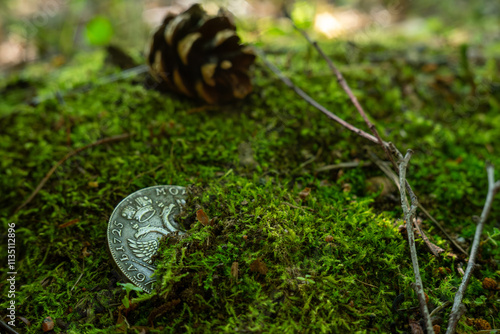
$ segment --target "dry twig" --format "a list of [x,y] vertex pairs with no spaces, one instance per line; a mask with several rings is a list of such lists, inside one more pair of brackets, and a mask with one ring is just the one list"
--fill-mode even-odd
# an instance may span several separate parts
[[[348,95],[355,107],[363,118],[373,134],[373,136],[355,127],[334,114],[325,108],[299,88],[278,69],[264,57],[263,53],[259,52],[264,62],[286,85],[292,89],[307,102],[346,128],[371,141],[380,144],[397,171],[399,168],[399,181],[394,173],[387,173],[388,168],[382,168],[395,182],[400,190],[402,206],[404,213],[408,232],[413,231],[413,223],[417,207],[420,207],[425,214],[447,235],[449,239],[461,252],[466,253],[461,247],[454,242],[437,222],[419,203],[410,185],[406,179],[406,169],[412,154],[410,149],[404,157],[393,144],[383,141],[381,137],[354,95],[340,72],[322,50],[316,42],[311,40],[305,31],[298,28],[294,26],[316,49],[325,60],[330,68],[335,74],[340,85]],[[456,295],[450,318],[450,322],[447,333],[453,333],[460,317],[465,311],[465,307],[460,303],[471,275],[480,240],[480,236],[487,216],[491,208],[491,203],[495,194],[500,188],[500,181],[494,182],[493,169],[490,165],[488,169],[489,190],[485,206],[478,225],[468,266],[464,278]],[[418,297],[421,311],[424,319],[427,332],[432,334],[433,330],[431,319],[425,300],[425,296],[416,253],[414,234],[408,233],[412,261],[415,279],[414,287]],[[419,230],[426,241],[428,241],[423,232],[417,224]],[[399,165],[394,161],[393,156],[398,157]],[[405,195],[407,191],[410,197],[410,203]],[[401,187],[402,183],[406,186]]]
[[[417,199],[411,188],[409,188],[410,204],[408,201],[406,194],[406,187],[400,187],[401,203],[406,223],[411,256],[415,280],[415,291],[419,300],[420,309],[424,319],[426,327],[428,333],[433,333],[433,327],[427,305],[418,263],[417,255],[413,231],[413,220],[418,207],[417,203],[418,203]],[[400,152],[399,157],[399,170],[400,184],[405,183],[406,178],[406,169],[413,152],[412,150],[408,150],[404,158]]]
[[441,305],[435,308],[430,314],[431,318],[436,315],[451,304],[451,302],[447,301]]
[[[294,23],[294,27],[301,32],[308,42],[312,44],[320,54],[327,62],[330,68],[335,74],[339,83],[350,98],[356,108],[363,118],[374,135],[371,135],[355,127],[329,111],[292,83],[290,79],[283,75],[275,66],[265,59],[262,52],[260,52],[261,58],[270,69],[288,86],[292,89],[307,102],[315,107],[334,120],[348,129],[373,142],[381,145],[390,161],[397,170],[399,167],[400,177],[400,183],[405,185],[405,187],[400,187],[403,208],[408,226],[408,231],[413,231],[412,223],[412,219],[415,215],[418,201],[410,185],[406,179],[406,168],[411,156],[411,149],[404,158],[393,144],[383,141],[375,127],[369,120],[367,115],[350,89],[342,75],[334,65],[332,61],[327,57],[317,43],[311,40],[305,31],[297,28]],[[425,300],[425,296],[418,266],[414,237],[413,233],[408,233],[411,253],[415,278],[416,282],[415,289],[419,298],[421,310],[426,324],[426,328],[429,333],[434,332]],[[411,206],[408,206],[408,202],[406,196],[406,190],[410,194],[411,200]],[[399,162],[399,166],[394,161],[393,156],[398,157]],[[289,15],[287,15],[290,19],[293,23]]]
[[68,153],[51,168],[35,189],[30,195],[14,212],[14,214],[18,212],[33,200],[49,179],[57,169],[60,166],[67,160],[73,156],[89,148],[116,141],[122,140],[128,138],[132,136],[130,133],[105,138],[84,146],[74,150]]
[[375,126],[369,119],[367,115],[364,111],[356,97],[352,92],[348,84],[341,73],[333,63],[331,59],[327,56],[319,46],[317,42],[312,40],[309,36],[306,31],[297,27],[291,18],[289,14],[285,10],[285,16],[289,18],[293,25],[295,29],[299,31],[303,36],[318,52],[321,56],[327,63],[330,69],[336,77],[338,82],[348,96],[360,115],[362,116],[365,122],[370,130],[377,139],[377,141],[384,150],[387,156],[392,163],[395,169],[397,165],[388,149],[388,143],[383,140],[379,134]]
[[375,143],[379,143],[378,139],[372,135],[356,127],[345,121],[341,118],[334,114],[316,101],[301,89],[299,88],[287,77],[273,64],[267,60],[264,53],[260,49],[255,48],[256,52],[260,58],[271,71],[276,75],[289,87],[293,90],[308,103],[325,114],[326,116],[340,124],[344,127],[353,132]]
[[491,209],[494,196],[500,189],[500,181],[495,182],[494,173],[494,167],[490,164],[486,166],[488,181],[488,192],[481,216],[477,225],[472,247],[466,271],[455,297],[450,316],[448,327],[446,334],[453,334],[460,318],[463,313],[461,309],[462,301],[469,281],[472,275],[473,270],[475,266],[475,261],[479,247],[482,232],[483,228]]
[[[391,169],[379,158],[372,151],[368,151],[369,158],[384,172],[389,179],[391,179],[398,189],[400,189],[400,185],[397,174]],[[448,239],[455,247],[457,249],[461,252],[467,257],[468,253],[453,239],[435,218],[418,202],[418,208],[433,222]],[[419,230],[423,236],[424,235],[422,230],[420,228]]]
[[337,164],[323,166],[315,169],[314,171],[315,173],[333,170],[347,168],[352,168],[357,167],[361,165],[365,167],[373,165],[368,161],[369,162],[363,161],[360,162],[354,161],[350,162],[345,162]]
[[85,260],[83,260],[82,267],[82,271],[80,275],[74,284],[70,291],[70,295],[71,293],[77,285],[83,276],[85,271]]
[[299,209],[304,210],[302,211],[308,210],[314,212],[315,210],[311,208],[304,206],[297,206],[287,202],[282,202],[282,204],[286,205],[292,208]]

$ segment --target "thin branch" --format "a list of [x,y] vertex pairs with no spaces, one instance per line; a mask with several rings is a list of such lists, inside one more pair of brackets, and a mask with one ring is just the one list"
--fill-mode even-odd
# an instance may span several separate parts
[[128,182],[127,187],[128,189],[132,183],[132,182],[141,177],[150,173],[152,173],[163,167],[164,167],[165,164],[163,163],[159,165],[158,165],[155,167],[150,169],[150,170],[143,172],[142,172],[138,174]]
[[356,162],[358,161],[353,161],[351,162],[345,162],[337,164],[323,166],[315,169],[314,171],[315,173],[327,171],[340,169],[345,168],[352,168],[360,166],[365,167],[373,165],[369,162],[363,161]]
[[[418,204],[417,199],[411,188],[409,189],[410,203],[408,201],[406,194],[406,187],[400,187],[401,198],[401,202],[407,226],[409,246],[415,279],[414,288],[418,298],[421,312],[425,322],[425,326],[429,334],[434,332],[429,312],[427,307],[426,300],[419,268],[413,230],[413,222]],[[400,152],[399,155],[399,166],[400,184],[404,184],[406,180],[406,169],[413,152],[412,150],[408,150],[404,158]]]
[[454,333],[459,320],[461,316],[460,309],[465,292],[475,266],[475,261],[479,247],[482,231],[491,209],[493,200],[495,195],[500,189],[500,181],[495,182],[494,173],[494,167],[490,164],[486,166],[488,181],[488,191],[484,207],[479,221],[477,225],[472,247],[471,252],[465,274],[459,287],[455,297],[446,334],[452,334]]
[[30,100],[29,104],[33,105],[37,105],[44,101],[59,97],[60,96],[65,96],[71,93],[82,93],[88,91],[92,88],[107,84],[120,80],[132,77],[144,73],[146,73],[149,69],[148,65],[139,65],[139,66],[121,71],[121,72],[100,78],[94,83],[85,85],[67,90],[62,92],[50,93],[44,95],[38,96]]
[[[285,9],[284,14],[290,20],[295,29],[299,31],[310,44],[313,45],[318,52],[324,59],[337,78],[337,80],[341,86],[348,95],[357,110],[364,120],[368,127],[372,132],[382,148],[391,162],[395,170],[398,170],[398,166],[392,156],[397,156],[402,155],[392,143],[383,141],[374,124],[371,122],[347,83],[341,73],[333,63],[329,57],[325,54],[316,41],[312,41],[306,32],[296,26],[288,12]],[[411,187],[407,180],[405,180],[405,186],[408,191],[411,192]]]
[[267,60],[263,52],[255,47],[256,52],[260,58],[271,71],[277,75],[279,79],[283,81],[286,85],[292,89],[308,103],[322,112],[328,117],[333,120],[340,124],[344,127],[353,132],[375,143],[379,143],[378,139],[372,135],[356,127],[345,121],[324,107],[316,101],[301,89],[298,87],[287,77],[273,64]]
[[414,217],[413,223],[416,225],[418,232],[424,241],[424,242],[427,246],[434,256],[439,257],[440,252],[441,254],[445,250],[441,248],[431,242],[427,236],[418,222],[419,221],[415,218]]
[[[379,158],[372,151],[368,150],[368,155],[371,160],[384,172],[389,179],[391,179],[398,189],[400,189],[400,185],[397,174],[391,169]],[[421,203],[418,203],[418,208],[431,220],[455,247],[457,249],[465,256],[467,257],[468,253],[454,240],[434,217],[425,209]]]
[[68,153],[52,167],[49,171],[30,195],[20,206],[18,206],[14,212],[14,214],[18,212],[33,200],[49,179],[57,169],[60,166],[67,160],[77,154],[85,150],[99,145],[113,142],[122,140],[128,138],[132,136],[130,133],[105,138],[84,146],[74,150]]
[[304,210],[304,211],[307,210],[314,212],[314,209],[304,206],[297,206],[287,202],[282,202],[282,204],[286,205],[292,208]]
[[430,314],[430,316],[431,318],[436,315],[440,312],[445,308],[449,306],[451,303],[450,301],[446,301],[441,305],[435,308]]
[[[297,27],[289,15],[285,10],[285,16],[288,17],[295,29],[299,31],[308,42],[314,47],[327,63],[330,69],[336,77],[340,85],[349,97],[355,107],[364,120],[368,127],[376,138],[394,167],[398,171],[398,167],[392,156],[398,156],[402,155],[392,143],[388,143],[383,140],[382,139],[375,126],[370,120],[354,94],[352,92],[348,84],[341,73],[334,64],[332,60],[327,56],[317,42],[312,40],[309,36],[306,31]],[[435,256],[438,256],[438,254],[419,225],[417,223],[417,227],[425,242]],[[405,186],[408,192],[412,192],[411,186],[406,179],[405,181]]]
[[378,289],[379,287],[373,285],[362,281],[357,279],[354,279],[357,281],[367,286],[371,287],[376,288]]
[[85,271],[85,260],[83,260],[82,268],[82,272],[74,284],[70,291],[70,293],[73,291],[76,286],[83,276]]
[[352,92],[348,84],[341,73],[337,68],[332,61],[324,52],[319,46],[317,42],[312,40],[309,36],[306,31],[297,27],[291,18],[289,14],[285,10],[285,16],[287,16],[296,30],[300,32],[303,36],[318,52],[324,59],[327,63],[330,69],[336,77],[338,82],[343,89],[347,94],[355,107],[364,120],[370,130],[377,139],[377,141],[384,150],[388,159],[392,162],[393,166],[397,169],[397,165],[393,158],[388,149],[387,144],[381,137],[378,132],[375,126],[369,119],[356,97]]
[[[410,249],[416,283],[415,288],[419,300],[420,308],[426,324],[425,326],[428,332],[432,333],[433,329],[427,306],[425,302],[425,295],[419,269],[413,231],[413,222],[418,204],[417,199],[410,185],[406,179],[406,169],[412,154],[410,149],[404,158],[393,144],[383,141],[374,125],[369,119],[340,72],[322,50],[317,43],[311,40],[306,32],[296,27],[289,15],[285,13],[295,27],[305,38],[309,43],[313,45],[320,54],[326,61],[328,65],[337,78],[338,82],[347,94],[358,111],[373,134],[372,136],[354,127],[350,124],[340,119],[324,108],[318,103],[297,87],[274,66],[267,61],[261,54],[261,57],[269,68],[286,84],[309,103],[317,108],[331,118],[350,130],[372,141],[381,145],[396,170],[398,170],[398,166],[392,157],[397,157],[399,161],[399,166],[400,184],[405,186],[399,187],[402,205],[407,225],[408,234]],[[412,202],[408,203],[406,195],[406,190],[408,193]],[[426,235],[419,228],[422,236]]]
[[463,254],[466,256],[468,255],[466,251],[458,244],[452,236],[447,233],[447,232],[437,220],[419,203],[419,208],[440,230],[455,247],[457,249]]

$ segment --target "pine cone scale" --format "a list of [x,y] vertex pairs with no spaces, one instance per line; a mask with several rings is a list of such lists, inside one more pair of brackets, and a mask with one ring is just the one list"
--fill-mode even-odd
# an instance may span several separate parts
[[193,97],[192,90],[192,89],[187,88],[189,87],[189,83],[185,82],[184,78],[180,73],[179,69],[175,69],[174,72],[173,81],[175,85],[180,91],[182,93],[190,97]]
[[207,103],[212,104],[216,103],[218,99],[218,93],[214,87],[211,87],[199,80],[196,84],[195,89],[196,87],[196,91],[201,98],[207,102]]
[[194,26],[201,20],[205,13],[202,8],[198,5],[194,5],[185,12],[179,15],[174,17],[172,21],[165,25],[166,26],[165,33],[165,38],[168,44],[172,45],[178,38],[178,36],[184,35]]
[[201,70],[203,78],[203,81],[210,86],[215,87],[216,83],[213,77],[216,70],[217,64],[213,63],[209,63],[202,66]]
[[240,40],[239,38],[234,31],[227,29],[228,30],[223,30],[218,32],[215,36],[213,40],[213,48],[217,51],[221,51],[220,48],[227,48],[231,49],[226,51],[234,51],[238,49]]
[[184,65],[192,64],[192,60],[190,63],[188,60],[188,58],[193,47],[197,41],[199,45],[202,37],[201,33],[198,32],[189,34],[185,37],[179,42],[177,50],[181,60],[182,61]]
[[221,30],[229,29],[233,31],[235,30],[235,27],[230,21],[227,17],[216,17],[207,20],[201,25],[200,30],[203,34],[203,37],[207,39],[211,39],[212,38]]

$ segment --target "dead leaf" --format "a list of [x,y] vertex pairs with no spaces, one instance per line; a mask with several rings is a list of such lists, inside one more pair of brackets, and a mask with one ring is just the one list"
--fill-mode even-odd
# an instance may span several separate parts
[[239,160],[241,165],[245,167],[248,167],[253,168],[258,165],[257,161],[254,158],[254,153],[250,143],[246,142],[243,142],[238,145]]
[[119,311],[117,319],[115,328],[115,332],[122,333],[126,333],[127,331],[127,324],[123,315],[121,311],[121,309],[119,309]]
[[82,257],[87,257],[91,255],[92,255],[92,253],[86,249],[88,248],[86,247],[84,247],[82,251]]
[[435,71],[438,67],[438,65],[434,63],[427,63],[429,64],[425,64],[422,68],[422,71],[425,72],[431,72]]
[[55,67],[60,67],[66,63],[67,61],[66,57],[65,57],[62,55],[56,55],[58,56],[54,56],[51,60],[51,65]]
[[30,325],[31,327],[31,325],[30,321],[26,318],[21,316],[17,316],[18,319],[22,321],[25,325],[29,327]]
[[40,283],[41,287],[44,288],[48,286],[54,282],[55,280],[55,278],[51,276],[47,276],[49,277],[45,277]]
[[259,258],[255,260],[250,264],[250,270],[254,272],[257,272],[265,276],[268,271],[268,269],[265,263],[260,260],[262,259]]
[[197,209],[196,215],[197,219],[202,225],[206,226],[209,224],[210,220],[207,214],[201,209],[199,209],[198,211]]
[[311,189],[307,187],[305,188],[299,193],[299,197],[303,200],[307,197],[308,197],[311,191]]
[[78,223],[80,222],[80,219],[76,218],[77,219],[73,219],[69,221],[58,226],[58,228],[65,228]]
[[88,186],[92,188],[97,188],[99,185],[100,184],[96,181],[90,181],[89,183],[88,181]]
[[436,83],[440,83],[445,85],[445,86],[449,85],[455,81],[455,76],[451,75],[437,75],[435,78]]
[[238,280],[238,261],[237,263],[236,261],[232,263],[231,270],[231,275],[236,279],[234,280]]
[[135,333],[142,334],[146,334],[150,332],[150,331],[155,329],[147,326],[131,326],[130,329],[132,331]]
[[422,328],[416,320],[410,319],[409,324],[409,325],[411,329],[411,333],[414,334],[424,334],[424,332]]

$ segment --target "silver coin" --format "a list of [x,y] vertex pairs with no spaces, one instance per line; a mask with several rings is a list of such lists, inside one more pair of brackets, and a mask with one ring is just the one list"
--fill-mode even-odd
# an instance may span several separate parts
[[111,214],[108,225],[107,234],[108,246],[114,261],[121,274],[133,283],[150,294],[153,289],[156,278],[152,277],[156,268],[152,260],[158,249],[160,238],[174,232],[184,233],[174,219],[179,214],[186,197],[186,188],[172,185],[162,185],[142,189],[133,193],[120,202]]

